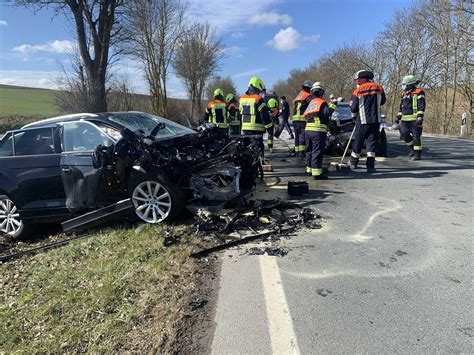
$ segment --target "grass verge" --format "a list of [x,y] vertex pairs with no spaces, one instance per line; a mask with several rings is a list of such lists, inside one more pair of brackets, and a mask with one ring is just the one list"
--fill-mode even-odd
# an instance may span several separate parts
[[196,262],[189,258],[189,254],[197,250],[199,240],[190,237],[171,247],[163,247],[163,228],[158,225],[143,225],[137,234],[134,228],[120,228],[97,233],[89,238],[75,241],[64,247],[13,261],[0,265],[0,353],[18,351],[26,353],[37,352],[113,352],[117,351],[172,352],[177,340],[178,325],[190,315],[189,302],[190,296],[197,288],[199,268]]

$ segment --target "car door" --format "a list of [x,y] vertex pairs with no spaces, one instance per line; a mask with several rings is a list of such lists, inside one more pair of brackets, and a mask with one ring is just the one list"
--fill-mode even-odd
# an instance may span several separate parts
[[14,131],[9,134],[12,150],[10,155],[5,151],[0,158],[0,187],[14,202],[18,208],[24,220],[48,218],[65,212],[65,194],[62,184],[60,164],[61,155],[55,143],[55,127],[48,127],[34,128]]
[[61,168],[62,183],[66,194],[66,205],[69,210],[76,212],[88,209],[102,206],[109,199],[109,185],[106,180],[104,167],[94,166],[92,154],[100,144],[106,148],[114,143],[113,139],[95,125],[86,121],[73,121],[61,124],[62,148],[61,160],[60,164]]

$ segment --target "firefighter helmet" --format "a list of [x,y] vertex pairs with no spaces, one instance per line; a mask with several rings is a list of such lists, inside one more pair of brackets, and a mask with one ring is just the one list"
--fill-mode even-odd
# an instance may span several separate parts
[[311,93],[315,93],[319,91],[322,92],[323,95],[325,90],[323,86],[320,82],[314,82],[312,85],[311,89]]
[[249,86],[251,86],[261,91],[265,89],[265,86],[262,80],[258,77],[252,77],[249,82]]
[[268,107],[272,109],[273,108],[277,107],[278,105],[277,101],[275,100],[277,99],[271,98],[268,102]]
[[416,77],[415,75],[411,75],[411,74],[403,77],[402,84],[403,85],[409,86],[416,85],[420,82],[419,81]]
[[217,96],[221,96],[222,98],[224,97],[224,93],[222,89],[219,88],[215,89],[213,93],[215,99]]
[[365,78],[371,80],[374,78],[374,74],[372,71],[368,70],[359,70],[355,75],[354,80],[359,79]]
[[231,93],[230,93],[228,94],[227,94],[226,98],[226,102],[230,102],[231,100],[235,98],[235,95]]
[[312,81],[310,80],[305,80],[302,86],[302,87],[311,88],[312,84]]

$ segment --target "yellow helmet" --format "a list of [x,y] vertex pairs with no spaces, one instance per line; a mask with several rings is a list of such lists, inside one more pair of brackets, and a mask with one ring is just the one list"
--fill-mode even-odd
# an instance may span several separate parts
[[231,100],[235,98],[235,95],[231,93],[230,93],[228,94],[227,94],[226,98],[226,102],[230,102]]
[[214,96],[214,98],[218,96],[220,96],[224,97],[224,93],[222,89],[218,88],[216,89],[215,89],[213,94]]
[[270,108],[274,108],[278,106],[277,100],[273,98],[271,98],[268,102],[268,107]]
[[265,89],[265,86],[262,80],[258,77],[252,77],[249,82],[249,86],[251,86],[261,91]]

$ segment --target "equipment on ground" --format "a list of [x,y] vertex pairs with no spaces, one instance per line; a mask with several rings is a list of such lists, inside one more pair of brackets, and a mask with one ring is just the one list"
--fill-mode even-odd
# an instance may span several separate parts
[[288,194],[291,196],[299,196],[310,193],[309,192],[309,186],[307,182],[305,181],[289,181],[288,184]]
[[339,163],[335,162],[331,162],[330,167],[330,171],[346,171],[350,170],[349,165],[344,163],[343,162],[347,153],[349,147],[352,141],[352,138],[354,134],[356,128],[355,124],[351,134],[351,135],[348,141],[344,152]]

